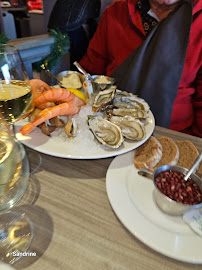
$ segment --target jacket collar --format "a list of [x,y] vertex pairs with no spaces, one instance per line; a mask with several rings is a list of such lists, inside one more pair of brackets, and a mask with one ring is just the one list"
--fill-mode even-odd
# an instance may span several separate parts
[[[142,24],[141,17],[138,11],[137,6],[137,1],[139,0],[127,0],[128,7],[129,17],[132,27],[136,29],[136,31],[138,31],[140,35],[143,35],[145,37],[144,29]],[[202,10],[202,0],[193,0],[193,15]]]
[[146,37],[142,23],[141,18],[141,17],[137,8],[137,1],[139,0],[127,0],[129,16],[129,19],[133,28],[135,28],[135,30],[139,32],[139,34],[145,37]]

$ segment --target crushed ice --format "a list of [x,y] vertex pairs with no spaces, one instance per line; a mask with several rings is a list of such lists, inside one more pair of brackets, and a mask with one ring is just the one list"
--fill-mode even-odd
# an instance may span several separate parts
[[89,128],[87,123],[88,115],[94,115],[96,114],[92,111],[92,107],[88,104],[85,106],[81,107],[79,114],[72,116],[65,116],[61,118],[65,121],[65,123],[69,122],[72,118],[74,118],[78,127],[77,134],[77,136],[73,138],[68,138],[66,133],[65,132],[64,128],[58,128],[53,132],[51,134],[51,138],[56,141],[60,142],[64,142],[67,141],[68,143],[68,147],[72,149],[75,149],[75,153],[78,149],[79,152],[90,151],[91,153],[95,153],[100,150],[101,145],[97,142]]

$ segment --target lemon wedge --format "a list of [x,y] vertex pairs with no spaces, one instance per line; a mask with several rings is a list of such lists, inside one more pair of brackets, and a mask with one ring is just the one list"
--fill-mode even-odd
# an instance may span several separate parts
[[85,96],[80,90],[72,88],[67,88],[69,91],[73,93],[73,94],[81,99],[86,103],[87,103],[86,97]]

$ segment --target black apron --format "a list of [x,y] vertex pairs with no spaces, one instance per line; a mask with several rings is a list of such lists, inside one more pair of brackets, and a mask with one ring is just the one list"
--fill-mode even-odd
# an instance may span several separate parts
[[154,115],[157,125],[169,128],[173,104],[177,94],[178,88],[182,73],[189,39],[190,30],[192,19],[192,1],[188,0],[184,0],[181,4],[164,19],[157,24],[143,43],[135,50],[128,57],[110,76],[116,79],[118,89],[124,90],[135,94],[147,101]]

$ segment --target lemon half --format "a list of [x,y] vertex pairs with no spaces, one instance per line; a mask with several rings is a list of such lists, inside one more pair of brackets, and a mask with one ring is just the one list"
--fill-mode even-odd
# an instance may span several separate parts
[[85,96],[80,90],[72,88],[66,88],[76,96],[81,99],[86,103],[87,103],[86,97]]

